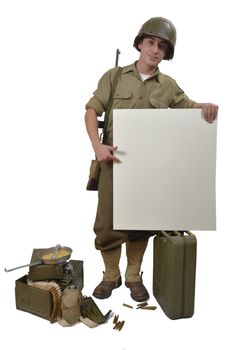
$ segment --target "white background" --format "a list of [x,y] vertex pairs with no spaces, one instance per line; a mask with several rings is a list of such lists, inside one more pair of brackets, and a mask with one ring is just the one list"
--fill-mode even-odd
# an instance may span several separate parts
[[[150,0],[146,3],[138,1],[63,1],[59,0],[23,1],[2,0],[0,7],[1,89],[0,162],[1,210],[0,227],[2,244],[0,257],[1,289],[1,340],[7,350],[23,343],[25,349],[59,348],[81,348],[84,342],[86,348],[129,350],[138,349],[186,349],[222,348],[240,349],[240,266],[240,162],[239,82],[240,76],[239,20],[238,1],[160,1]],[[92,330],[81,324],[68,329],[15,309],[14,288],[15,280],[26,273],[27,268],[6,274],[2,268],[20,265],[29,261],[33,248],[48,247],[59,243],[73,247],[73,258],[84,260],[85,276],[84,293],[89,296],[101,277],[103,267],[99,253],[94,249],[92,227],[95,215],[96,194],[85,191],[89,166],[93,153],[85,131],[83,118],[85,104],[96,87],[97,81],[103,73],[114,65],[116,47],[121,50],[120,65],[130,64],[139,57],[132,45],[134,38],[143,22],[154,16],[168,17],[177,27],[178,37],[174,61],[161,63],[160,70],[174,77],[190,98],[203,102],[214,102],[220,105],[218,132],[217,167],[217,232],[195,232],[198,239],[198,251],[195,316],[191,319],[174,321],[168,320],[159,307],[156,311],[146,311],[124,309],[123,302],[135,305],[129,297],[129,291],[123,286],[114,292],[111,299],[96,302],[104,313],[111,309],[127,322],[121,332],[113,331],[111,322]],[[143,264],[144,280],[150,292],[152,288],[152,244],[151,240]],[[158,305],[152,296],[149,304]],[[124,270],[125,260],[123,256],[121,265]]]

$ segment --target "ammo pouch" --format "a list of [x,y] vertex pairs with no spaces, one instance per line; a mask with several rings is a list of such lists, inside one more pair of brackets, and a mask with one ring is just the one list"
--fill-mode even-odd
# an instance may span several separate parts
[[[107,322],[111,315],[111,310],[107,312],[106,316],[101,312],[99,308],[91,297],[88,297],[84,296],[82,300],[81,307],[81,321],[92,328],[94,326],[96,326],[104,323]],[[90,325],[88,321],[90,321],[92,325]],[[84,321],[87,320],[87,322]]]
[[64,291],[62,296],[61,307],[62,319],[68,323],[70,325],[72,325],[79,321],[80,315],[80,311],[82,298],[82,294],[79,289],[71,287],[67,287]]

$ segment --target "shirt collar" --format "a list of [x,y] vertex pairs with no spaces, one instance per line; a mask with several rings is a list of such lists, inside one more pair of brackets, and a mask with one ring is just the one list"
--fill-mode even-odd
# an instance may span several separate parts
[[[122,72],[122,73],[126,73],[133,72],[139,77],[139,73],[136,68],[136,62],[137,62],[136,60],[133,64],[123,67]],[[158,83],[162,84],[162,74],[161,74],[159,69],[158,66],[156,71],[151,78],[155,78],[157,82],[160,82]]]

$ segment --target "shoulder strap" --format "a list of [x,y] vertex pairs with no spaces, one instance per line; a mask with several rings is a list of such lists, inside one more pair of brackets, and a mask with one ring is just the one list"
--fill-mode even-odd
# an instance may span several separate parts
[[109,115],[112,107],[113,99],[116,88],[122,71],[122,67],[118,67],[117,73],[116,74],[114,78],[113,85],[111,92],[109,103],[107,109],[105,113],[104,123],[103,132],[103,140],[105,139],[107,132],[107,128],[109,119]]

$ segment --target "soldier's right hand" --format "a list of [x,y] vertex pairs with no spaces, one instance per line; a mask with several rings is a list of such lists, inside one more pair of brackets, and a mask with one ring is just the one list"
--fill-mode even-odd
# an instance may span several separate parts
[[99,145],[95,147],[95,151],[96,157],[99,162],[106,162],[110,161],[119,162],[121,161],[116,157],[113,154],[113,152],[117,150],[119,148],[117,146],[113,147],[109,145],[101,144],[99,144]]

